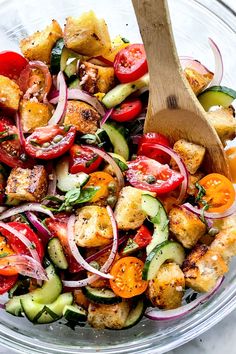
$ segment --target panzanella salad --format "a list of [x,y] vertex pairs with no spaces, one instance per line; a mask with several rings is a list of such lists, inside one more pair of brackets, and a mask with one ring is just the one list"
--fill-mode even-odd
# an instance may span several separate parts
[[[143,45],[119,36],[111,41],[106,23],[91,11],[78,18],[68,17],[63,31],[55,19],[43,30],[21,40],[20,45],[21,54],[8,51],[0,53],[0,283],[1,304],[10,315],[25,317],[34,324],[46,324],[62,319],[73,328],[86,322],[94,328],[124,329],[135,325],[144,315],[155,320],[170,319],[185,315],[216,293],[228,269],[231,258],[236,254],[236,217],[235,189],[231,181],[218,173],[207,174],[204,167],[205,147],[183,139],[171,144],[169,138],[156,132],[142,133],[148,100],[148,67]],[[184,73],[223,143],[236,137],[236,124],[232,103],[236,96],[236,91],[220,85],[223,72],[221,53],[211,38],[210,47],[215,57],[214,74],[193,57],[180,57]],[[227,149],[234,182],[236,178],[235,148]]]

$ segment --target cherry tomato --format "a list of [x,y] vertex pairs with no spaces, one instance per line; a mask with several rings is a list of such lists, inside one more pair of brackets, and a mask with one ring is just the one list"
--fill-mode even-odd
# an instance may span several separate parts
[[35,130],[31,135],[27,137],[25,147],[25,151],[31,156],[35,158],[43,159],[47,160],[56,158],[64,154],[68,150],[70,149],[74,142],[76,133],[76,127],[72,126],[68,129],[67,127],[56,125],[52,125],[54,126],[49,126],[37,128]]
[[[220,174],[216,173],[212,173],[207,175],[201,179],[198,183],[205,189],[206,194],[201,199],[209,205],[209,209],[206,211],[221,213],[225,211],[232,206],[235,200],[235,191],[233,185],[230,180],[226,177]],[[200,203],[202,207],[204,203]]]
[[98,191],[95,194],[91,200],[91,202],[95,202],[100,201],[107,199],[107,198],[109,194],[109,185],[113,184],[114,189],[112,194],[115,195],[116,193],[116,187],[117,183],[113,177],[109,174],[105,172],[101,171],[97,171],[99,172],[94,172],[90,174],[90,178],[87,184],[86,183],[86,187],[91,186],[95,187],[99,187]]
[[69,265],[69,272],[73,273],[78,272],[82,269],[72,254],[70,250],[67,233],[67,225],[69,218],[69,216],[65,214],[57,214],[57,215],[54,219],[50,218],[45,219],[46,225],[47,227],[53,236],[53,237],[57,237],[60,241],[67,260]]
[[[160,144],[169,147],[171,146],[169,140],[163,135],[159,133],[147,133],[142,136],[139,141],[138,148],[138,155],[143,155],[147,157],[151,158],[163,164],[169,163],[170,161],[170,156],[164,152],[155,148],[152,148],[150,144]],[[143,144],[146,144],[149,143],[149,146]]]
[[11,289],[15,284],[18,278],[18,275],[8,276],[0,275],[0,295],[1,295],[5,293]]
[[99,166],[103,159],[88,148],[79,146],[75,144],[71,147],[70,152],[70,173],[75,173],[84,172],[88,174],[92,172],[97,170]]
[[5,196],[6,179],[5,172],[3,167],[0,163],[0,205],[3,204]]
[[228,158],[228,161],[231,173],[233,183],[236,183],[236,147],[231,147],[225,151]]
[[0,75],[6,76],[10,78],[10,79],[17,80],[22,70],[27,66],[28,62],[23,56],[15,52],[9,51],[2,51],[4,52],[0,52]]
[[133,237],[133,241],[137,243],[140,248],[144,248],[145,247],[151,242],[152,238],[152,234],[148,228],[146,226],[142,225],[137,232],[134,238]]
[[[4,260],[4,256],[5,257],[15,254],[15,253],[7,243],[5,237],[1,236],[0,237],[0,263],[1,265],[1,260]],[[6,276],[14,275],[18,274],[17,270],[13,267],[9,268],[9,267],[6,269],[0,269],[0,275],[8,275]]]
[[143,44],[132,44],[120,50],[117,54],[115,58],[114,65],[115,74],[120,81],[120,82],[125,83],[131,82],[136,80],[143,76],[148,70],[147,60]]
[[130,184],[135,187],[143,190],[147,190],[152,192],[156,192],[158,195],[161,194],[167,193],[175,189],[180,185],[184,178],[181,174],[177,172],[172,170],[168,165],[163,165],[156,161],[152,159],[142,156],[138,156],[136,160],[128,162],[128,166],[129,168],[126,172],[126,177]]
[[[42,243],[39,238],[30,227],[26,224],[25,224],[18,222],[9,222],[8,225],[20,232],[32,243],[32,248],[33,246],[36,250],[38,254],[41,261],[42,261],[44,255],[44,251]],[[8,231],[0,227],[0,231],[2,235],[6,238],[9,244],[9,245],[15,253],[19,254],[23,254],[31,256],[31,254],[29,250],[22,241],[18,239],[18,238]]]
[[121,122],[129,121],[135,118],[141,113],[142,109],[142,104],[141,100],[137,99],[129,99],[120,104],[122,105],[116,107],[112,113],[111,116],[112,119],[116,121]]
[[114,278],[110,280],[110,284],[112,289],[115,294],[124,298],[131,298],[138,295],[142,294],[147,288],[148,282],[142,279],[142,274],[144,263],[139,259],[135,257],[124,257],[115,262],[110,272],[110,273]]

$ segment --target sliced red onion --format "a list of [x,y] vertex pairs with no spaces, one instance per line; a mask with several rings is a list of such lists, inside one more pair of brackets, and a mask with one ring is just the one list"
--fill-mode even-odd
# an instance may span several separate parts
[[210,38],[209,39],[209,43],[214,55],[215,63],[215,67],[214,76],[209,86],[209,87],[214,86],[219,86],[222,80],[224,67],[223,66],[223,61],[221,53],[218,47],[214,41]]
[[[51,174],[50,172],[51,178],[49,181],[48,189],[47,194],[49,196],[54,196],[56,194],[57,180],[56,174],[54,169],[52,169]],[[46,205],[50,202],[49,200],[45,200],[41,203],[44,205]]]
[[41,264],[30,256],[26,255],[16,254],[18,255],[12,255],[1,258],[0,259],[0,269],[6,269],[10,267],[14,267],[17,271],[20,274],[36,279],[42,280],[46,280],[48,279],[45,271]]
[[138,145],[140,140],[142,136],[143,135],[137,134],[139,135],[132,135],[131,137],[133,144],[134,144]]
[[7,224],[0,221],[0,228],[2,228],[6,230],[12,234],[20,240],[29,250],[29,251],[34,259],[39,262],[40,262],[40,260],[37,250],[32,248],[32,243],[23,233],[16,230],[14,228]]
[[199,73],[203,75],[211,73],[212,75],[213,73],[209,70],[202,64],[198,61],[191,57],[181,56],[179,57],[181,65],[184,71],[185,68],[190,68],[195,70]]
[[220,287],[222,283],[224,278],[222,276],[217,282],[213,289],[208,293],[202,295],[190,303],[173,310],[160,310],[152,308],[148,308],[145,313],[145,316],[149,318],[150,319],[159,321],[166,320],[172,320],[177,319],[183,316],[188,314],[194,309],[201,304],[205,303],[209,298],[213,296]]
[[52,218],[54,218],[52,212],[45,207],[38,203],[25,203],[27,204],[22,204],[22,205],[18,207],[14,207],[0,214],[0,220],[2,220],[10,217],[14,215],[23,213],[27,211],[33,211],[42,213],[47,215]]
[[[113,232],[113,242],[110,254],[107,260],[101,268],[100,272],[108,272],[115,259],[117,253],[119,240],[118,237],[118,230],[114,214],[110,206],[107,206],[107,211],[111,221]],[[87,286],[95,281],[100,277],[95,274],[91,276],[82,280],[76,281],[63,281],[63,285],[69,287],[75,288]]]
[[109,117],[110,117],[114,110],[114,108],[112,108],[108,110],[105,114],[100,122],[100,126],[102,129],[103,124],[105,124]]
[[83,146],[82,144],[82,147],[87,148],[91,150],[98,155],[104,159],[107,163],[111,165],[117,178],[119,189],[123,188],[124,184],[124,178],[122,173],[119,167],[111,156],[102,150],[93,146],[89,145]]
[[189,180],[189,175],[186,167],[184,163],[177,153],[172,149],[163,145],[155,143],[144,143],[143,146],[149,147],[153,149],[154,148],[161,150],[168,154],[176,163],[180,171],[181,175],[185,176],[184,177],[184,179],[181,185],[180,193],[178,198],[176,202],[177,204],[181,204],[183,201],[187,193],[188,186]]
[[21,118],[19,112],[17,112],[16,115],[16,123],[19,134],[19,138],[21,147],[24,147],[25,145],[25,138],[23,132],[23,130],[21,122]]
[[112,279],[112,277],[110,274],[106,274],[101,271],[98,270],[93,267],[88,263],[86,261],[82,256],[79,251],[75,242],[74,237],[74,229],[75,219],[75,215],[71,215],[68,221],[67,230],[67,232],[69,244],[70,249],[72,254],[78,263],[86,270],[107,279]]
[[211,212],[203,211],[202,209],[198,209],[190,204],[191,203],[186,203],[181,206],[185,207],[188,210],[199,216],[203,214],[204,212],[204,217],[208,219],[222,219],[232,215],[232,214],[236,213],[236,200],[231,207],[224,212],[220,213],[215,212]]
[[0,214],[7,210],[8,208],[4,206],[0,206]]
[[49,231],[37,217],[35,214],[29,211],[27,211],[26,214],[27,217],[30,222],[35,228],[37,231],[39,235],[41,240],[42,240],[45,245],[51,237],[51,233]]
[[68,92],[64,76],[65,75],[61,72],[59,72],[58,76],[59,90],[58,103],[53,115],[50,119],[48,123],[48,125],[52,125],[59,124],[63,123],[63,121],[66,111],[67,106]]

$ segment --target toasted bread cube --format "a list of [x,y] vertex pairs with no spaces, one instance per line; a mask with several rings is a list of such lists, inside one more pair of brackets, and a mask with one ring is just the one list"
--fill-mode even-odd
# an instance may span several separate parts
[[189,211],[183,207],[175,206],[177,207],[172,208],[169,214],[169,227],[171,231],[179,242],[186,248],[192,248],[198,241],[206,232],[206,225],[193,213]]
[[161,266],[156,276],[153,280],[149,281],[148,287],[146,292],[147,296],[150,300],[153,306],[158,307],[162,309],[172,309],[177,308],[181,306],[182,299],[184,292],[185,284],[185,280],[184,275],[178,264],[172,263],[166,263]]
[[205,245],[197,245],[191,252],[187,257],[183,264],[182,268],[185,276],[186,286],[190,287],[195,290],[201,292],[208,292],[212,290],[216,283],[218,279],[222,276],[228,271],[228,267],[221,255],[213,251]]
[[30,60],[39,60],[45,62],[46,64],[50,64],[51,51],[55,44],[58,39],[62,38],[63,34],[62,30],[59,24],[56,20],[52,20],[51,24],[41,31],[36,32],[30,36],[21,40],[20,43],[20,47],[21,51],[26,58]]
[[142,211],[141,206],[142,195],[145,191],[129,186],[122,188],[114,211],[117,224],[119,229],[123,230],[136,229],[142,225],[146,217],[145,213]]
[[94,133],[97,131],[98,127],[98,122],[100,118],[100,116],[96,110],[88,104],[80,101],[71,101],[73,100],[69,101],[68,100],[66,113],[64,121],[64,125],[72,125],[76,127],[77,131],[81,132],[83,134],[90,133]]
[[47,182],[47,174],[44,166],[37,165],[32,169],[26,169],[18,167],[17,168],[13,168],[7,180],[6,195],[14,199],[25,201],[39,202],[44,198],[47,192],[48,183]]
[[196,70],[187,67],[184,71],[186,77],[194,93],[197,95],[204,90],[211,81],[213,77],[213,73],[203,74],[198,73]]
[[79,73],[82,88],[86,91],[92,94],[98,93],[98,92],[102,93],[106,93],[112,88],[113,88],[115,82],[114,69],[113,67],[104,67],[87,62],[83,62],[80,66]]
[[89,205],[81,208],[77,210],[76,215],[77,215],[75,225],[75,239],[78,246],[85,247],[97,247],[109,244],[112,240],[113,236],[113,232],[111,222],[109,216],[105,207],[94,206]]
[[220,108],[222,109],[215,110],[207,113],[206,117],[213,127],[214,127],[222,142],[225,143],[226,140],[231,140],[235,138],[236,134],[236,120],[233,115],[231,110],[226,108]]
[[83,293],[82,289],[75,289],[73,293],[74,297],[74,301],[77,305],[82,307],[86,309],[88,309],[89,303],[88,299],[86,297]]
[[[187,169],[190,174],[195,174],[202,162],[205,154],[205,149],[204,147],[187,141],[183,139],[180,139],[175,143],[173,148],[176,153],[180,156],[185,164]],[[171,160],[171,163],[173,167],[175,164],[173,160]]]
[[195,195],[195,194],[197,190],[196,186],[194,185],[205,176],[204,175],[202,172],[199,171],[192,175],[189,175],[189,180],[187,193],[190,195]]
[[78,18],[68,17],[66,21],[64,32],[64,39],[66,47],[75,51],[81,54],[89,56],[96,56],[101,55],[109,51],[111,47],[111,43],[107,25],[103,19],[98,19],[92,10],[88,12],[84,13]]
[[2,108],[15,111],[18,110],[21,96],[21,92],[19,86],[12,80],[7,77],[0,75],[0,108]]
[[35,128],[39,127],[46,126],[52,115],[51,109],[48,105],[38,102],[23,99],[20,103],[20,108],[21,122],[23,129],[24,132],[27,133],[32,132]]
[[112,305],[102,304],[96,304],[90,303],[88,310],[88,323],[93,327],[99,329],[103,329],[107,328],[114,329],[121,329],[124,325],[127,319],[130,310],[130,306],[127,301],[123,301],[120,303]]

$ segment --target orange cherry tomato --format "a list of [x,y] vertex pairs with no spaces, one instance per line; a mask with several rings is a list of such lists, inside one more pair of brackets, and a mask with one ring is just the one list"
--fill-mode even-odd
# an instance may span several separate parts
[[213,212],[218,212],[220,213],[226,211],[234,203],[235,199],[235,191],[233,185],[229,179],[222,175],[217,173],[213,173],[207,175],[198,182],[205,190],[207,194],[201,198],[209,205],[209,209],[206,211]]
[[[0,236],[0,264],[1,266],[1,262],[5,263],[4,261],[4,257],[5,257],[15,254],[15,253],[7,243],[4,237]],[[13,267],[9,267],[6,269],[0,269],[0,275],[4,275],[9,276],[18,274],[17,270]]]
[[228,161],[231,173],[233,183],[236,183],[236,147],[231,147],[225,151],[228,158]]
[[86,183],[86,187],[89,186],[99,187],[99,189],[95,194],[92,199],[91,202],[97,202],[98,200],[105,199],[108,197],[109,193],[109,188],[108,186],[110,182],[114,182],[116,185],[116,182],[114,178],[109,174],[105,172],[100,171],[98,172],[94,172],[90,174],[90,178],[87,184]]
[[144,263],[139,259],[135,257],[125,257],[118,260],[113,266],[110,273],[114,278],[110,280],[110,284],[112,289],[115,294],[124,298],[131,298],[138,295],[142,294],[147,288],[148,282],[142,279],[142,274]]

